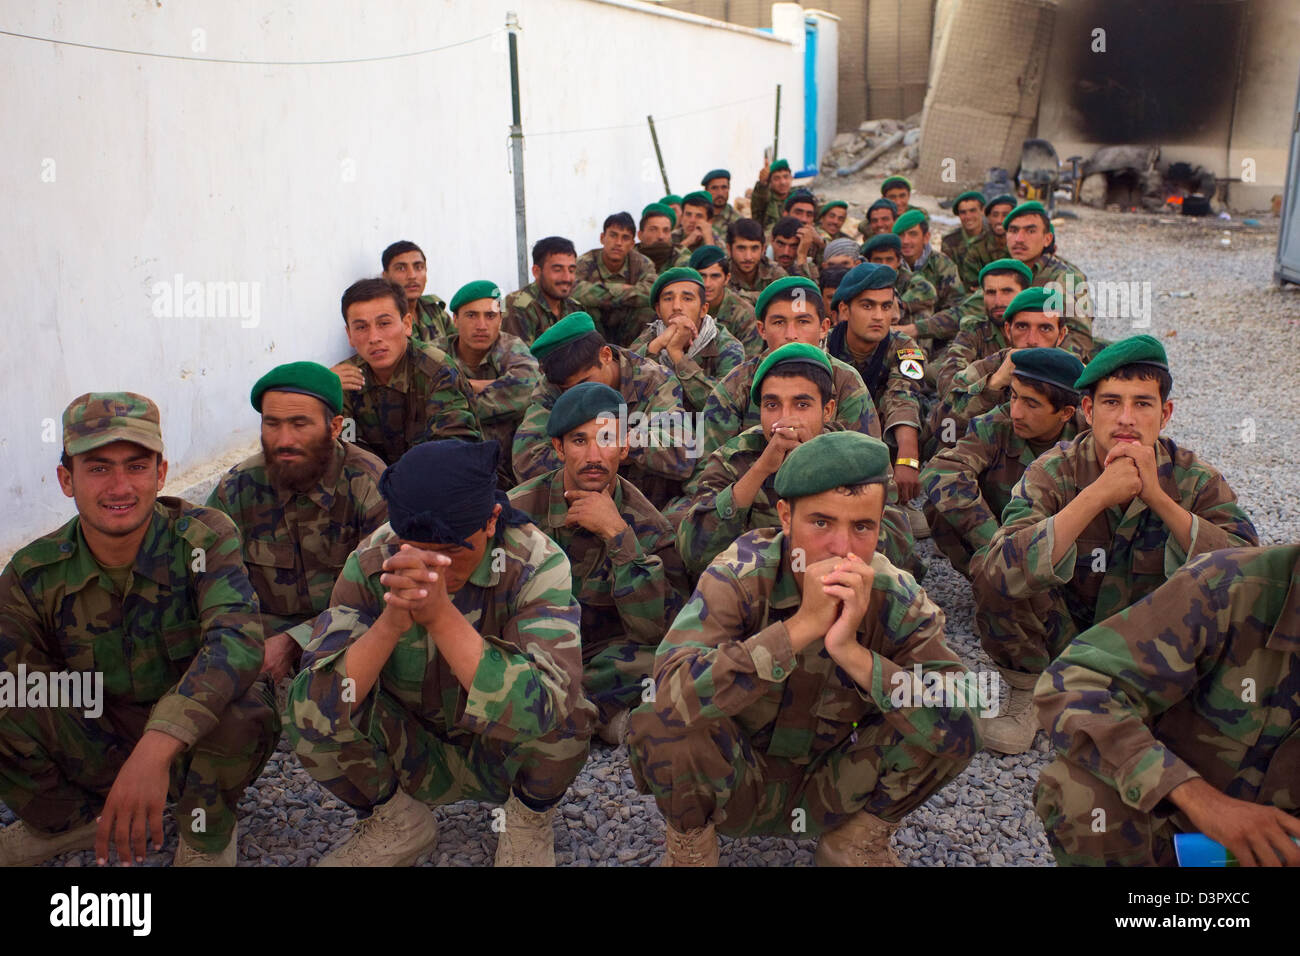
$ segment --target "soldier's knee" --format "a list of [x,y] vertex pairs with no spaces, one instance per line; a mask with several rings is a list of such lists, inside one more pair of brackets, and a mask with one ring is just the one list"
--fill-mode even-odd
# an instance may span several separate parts
[[254,749],[255,742],[271,741],[272,748],[280,733],[281,723],[273,690],[267,678],[258,678],[242,697],[235,699],[222,713],[215,728],[201,740],[201,745],[206,751],[233,754]]

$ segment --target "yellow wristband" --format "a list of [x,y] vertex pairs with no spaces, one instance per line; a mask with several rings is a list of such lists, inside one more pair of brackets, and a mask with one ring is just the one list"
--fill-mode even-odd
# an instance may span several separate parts
[[912,458],[904,458],[900,457],[895,460],[895,465],[901,465],[910,467],[919,471],[920,465],[919,460]]

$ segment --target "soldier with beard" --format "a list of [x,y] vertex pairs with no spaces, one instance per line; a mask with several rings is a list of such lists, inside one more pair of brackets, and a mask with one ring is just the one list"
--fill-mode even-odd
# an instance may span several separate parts
[[330,593],[347,558],[359,542],[387,520],[387,507],[378,491],[378,481],[386,465],[377,456],[339,439],[343,426],[341,385],[337,374],[313,362],[297,362],[279,366],[262,377],[251,390],[251,404],[261,415],[261,452],[236,465],[216,484],[205,505],[229,514],[240,532],[244,560],[259,603],[267,645],[262,670],[276,682],[293,672],[302,648],[309,642],[313,619],[329,606]]

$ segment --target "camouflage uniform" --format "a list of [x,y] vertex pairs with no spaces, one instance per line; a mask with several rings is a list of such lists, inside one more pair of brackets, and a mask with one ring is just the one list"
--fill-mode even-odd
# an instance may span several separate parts
[[759,333],[753,305],[729,288],[724,288],[723,301],[713,313],[717,322],[726,328],[742,345],[747,359],[761,354],[767,346]]
[[270,482],[261,452],[236,465],[217,482],[205,504],[230,516],[239,531],[247,574],[258,596],[264,633],[269,636],[288,631],[301,646],[305,646],[311,633],[310,621],[326,608],[336,578],[356,544],[388,520],[387,507],[377,488],[385,465],[380,459],[350,443],[335,441],[332,460],[317,485],[305,494],[275,489]]
[[909,361],[924,369],[925,354],[910,336],[898,331],[888,333],[865,360],[857,361],[847,347],[848,322],[842,322],[830,331],[825,350],[833,357],[855,369],[863,379],[882,421],[882,430],[887,437],[897,425],[909,425],[919,430],[921,426],[921,377],[913,378],[903,373],[902,362]]
[[979,289],[979,272],[983,267],[1001,256],[990,256],[994,246],[990,243],[991,229],[985,224],[980,233],[973,237],[967,237],[961,225],[943,236],[940,249],[957,267],[959,280],[966,289]]
[[746,533],[710,566],[655,655],[656,697],[633,713],[629,743],[630,762],[640,790],[653,795],[669,825],[682,832],[715,821],[718,831],[730,835],[765,833],[791,835],[795,811],[801,809],[810,835],[835,827],[863,808],[888,822],[897,821],[961,771],[981,745],[973,709],[962,706],[899,707],[890,700],[897,679],[908,681],[914,665],[924,674],[969,674],[943,639],[943,613],[911,578],[876,552],[870,605],[859,628],[858,641],[873,652],[872,688],[859,687],[834,663],[820,640],[794,654],[784,622],[797,611],[801,597],[789,566],[785,535],[772,529]]
[[[505,299],[502,330],[519,338],[529,346],[538,336],[561,318],[573,312],[582,311],[582,307],[573,295],[563,300],[557,314],[551,311],[538,282],[534,281],[523,288],[507,295]],[[581,290],[575,284],[574,295]]]
[[1027,467],[1040,455],[1052,448],[1056,441],[1068,442],[1086,426],[1080,412],[1066,424],[1056,440],[1031,443],[1013,433],[1008,407],[1004,405],[971,421],[967,435],[951,447],[944,448],[928,461],[919,478],[927,501],[924,510],[936,544],[961,574],[968,575],[971,556],[991,542],[999,526],[1001,514]]
[[944,436],[963,435],[971,421],[992,411],[1010,400],[1010,387],[990,388],[987,381],[1001,367],[1009,347],[984,356],[952,374],[960,364],[960,358],[955,362],[949,361],[950,356],[945,355],[938,381],[939,398],[931,408],[928,424],[928,431],[938,444],[932,446],[932,452],[948,443]]
[[656,315],[650,306],[649,295],[658,273],[650,259],[636,251],[630,252],[619,272],[611,272],[602,261],[603,250],[597,247],[577,259],[577,277],[585,294],[577,300],[596,322],[597,328],[611,344],[627,346]]
[[[686,407],[690,412],[702,410],[712,390],[720,380],[745,361],[745,352],[740,342],[715,319],[716,336],[693,357],[684,355],[680,363],[675,364],[666,348],[652,359],[665,368],[671,370],[681,385]],[[654,325],[646,327],[631,345],[629,351],[648,357],[647,349],[654,336]]]
[[900,263],[895,284],[895,288],[901,300],[901,313],[907,323],[912,323],[918,325],[918,335],[922,337],[943,337],[936,334],[939,330],[922,329],[923,322],[933,314],[938,294],[932,283],[922,275],[912,272],[904,263]]
[[811,258],[800,261],[795,261],[788,267],[783,267],[788,275],[801,276],[809,279],[816,283],[820,286],[820,269],[818,263]]
[[957,266],[948,256],[927,246],[925,259],[917,266],[912,266],[912,271],[926,278],[935,287],[937,294],[935,310],[943,310],[958,304],[967,293],[959,277]]
[[[1085,276],[1078,268],[1056,256],[1044,254],[1030,267],[1033,277],[1031,285],[1043,287],[1052,282],[1059,282],[1063,296],[1072,293],[1073,299],[1065,301],[1062,319],[1067,329],[1067,334],[1060,347],[1074,354],[1086,363],[1098,350],[1092,336],[1093,310]],[[960,318],[985,316],[983,293],[978,287],[962,304],[965,313]]]
[[516,483],[508,452],[512,445],[515,432],[523,416],[532,393],[541,380],[538,363],[527,345],[518,337],[503,331],[479,365],[470,367],[458,353],[458,333],[454,333],[441,347],[454,359],[460,374],[467,384],[471,379],[490,379],[491,383],[481,392],[473,395],[472,406],[479,422],[484,439],[495,439],[500,442],[502,454],[498,469],[500,486],[506,491]]
[[636,705],[653,670],[654,651],[691,589],[677,551],[672,526],[628,480],[618,476],[613,494],[614,503],[629,527],[609,542],[586,529],[565,524],[568,508],[564,495],[564,472],[559,470],[521,484],[510,492],[511,504],[529,516],[568,556],[572,571],[572,590],[580,606],[584,689],[587,696],[597,706],[602,726],[620,711]]
[[1113,507],[1095,517],[1055,567],[1051,562],[1055,516],[1102,473],[1091,430],[1037,458],[1027,469],[1002,514],[1002,524],[986,551],[972,558],[971,572],[977,610],[976,628],[985,649],[998,665],[1029,673],[1042,671],[1080,631],[1136,602],[1154,590],[1191,557],[1216,549],[1257,545],[1257,532],[1220,473],[1165,436],[1157,440],[1156,461],[1162,489],[1193,515],[1191,548],[1185,553],[1164,523],[1137,497],[1126,507]]
[[434,295],[423,295],[414,304],[412,337],[419,341],[434,343],[455,331],[455,326],[443,300]]
[[[0,578],[0,670],[10,672],[95,672],[103,675],[103,714],[92,720],[78,707],[0,707],[0,800],[29,826],[46,833],[64,832],[95,820],[125,761],[144,732],[156,729],[182,742],[184,749],[171,766],[169,791],[184,840],[202,853],[217,853],[229,844],[236,822],[236,807],[276,746],[280,725],[269,684],[257,678],[263,662],[263,633],[256,596],[240,557],[239,533],[226,514],[171,497],[160,497],[124,585],[120,588],[90,552],[77,518],[18,551]],[[206,831],[193,832],[190,823],[204,818]]]
[[436,439],[459,438],[469,441],[481,441],[481,434],[473,409],[472,391],[447,354],[438,348],[412,339],[386,385],[379,385],[368,364],[356,354],[345,360],[365,373],[365,384],[360,391],[344,390],[344,416],[355,424],[355,443],[392,465],[412,445]]
[[727,288],[735,292],[752,306],[756,304],[758,296],[770,283],[789,274],[782,268],[763,255],[756,267],[753,281],[742,279],[736,270],[734,263],[728,260],[729,271]]
[[[620,391],[626,401],[629,425],[635,425],[630,416],[638,412],[648,416],[653,413],[686,415],[680,383],[669,371],[652,361],[622,348],[611,346],[620,367]],[[646,496],[660,511],[681,494],[682,484],[690,476],[695,464],[685,447],[632,447],[628,458],[621,466],[622,474]],[[546,431],[551,408],[561,393],[560,389],[543,379],[534,392],[530,404],[516,433],[513,449],[514,471],[521,482],[558,469],[561,465]]]
[[533,526],[499,526],[480,563],[451,602],[486,642],[470,690],[464,689],[424,628],[416,624],[402,634],[369,693],[355,714],[346,700],[344,653],[377,621],[383,610],[382,562],[398,552],[401,542],[388,524],[381,527],[350,556],[332,595],[330,608],[320,615],[290,694],[286,730],[303,767],[324,787],[352,807],[369,808],[390,798],[399,787],[430,806],[466,799],[503,803],[513,790],[539,806],[557,803],[586,760],[594,706],[583,697],[579,610],[570,590],[569,563],[558,547]]
[[[1076,637],[1037,683],[1036,703],[1058,757],[1040,773],[1035,805],[1059,865],[1173,865],[1172,835],[1197,829],[1167,798],[1172,789],[1198,776],[1230,797],[1300,815],[1300,647],[1296,625],[1300,548],[1289,546],[1222,550],[1194,559],[1153,593]],[[1105,830],[1094,831],[1096,808],[1105,811]],[[1254,684],[1258,697],[1243,703],[1243,685]]]
[[635,244],[634,251],[651,262],[656,271],[656,275],[674,267],[687,266],[693,251],[680,244],[674,240],[670,246],[647,246],[639,242]]
[[762,226],[765,234],[770,237],[772,229],[785,215],[784,204],[789,197],[789,191],[784,197],[778,197],[773,194],[768,183],[757,180],[750,196],[751,213],[750,217]]
[[714,216],[712,223],[715,233],[724,241],[717,243],[720,247],[725,249],[725,240],[728,227],[738,219],[743,218],[729,201],[720,209],[714,206]]

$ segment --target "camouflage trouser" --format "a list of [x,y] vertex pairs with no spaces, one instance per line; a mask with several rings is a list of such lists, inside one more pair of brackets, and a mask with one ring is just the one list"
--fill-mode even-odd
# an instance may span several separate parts
[[619,712],[640,705],[646,685],[644,681],[652,676],[656,645],[617,639],[600,647],[583,664],[583,687],[585,695],[598,709],[598,726],[603,727]]
[[909,573],[919,582],[925,575],[927,568],[917,552],[915,539],[911,530],[910,521],[899,504],[885,504],[877,547],[896,567]]
[[892,823],[900,819],[961,771],[969,760],[938,757],[903,743],[899,734],[881,715],[859,724],[855,743],[847,729],[836,745],[801,763],[760,753],[732,719],[701,721],[685,727],[665,723],[650,703],[632,713],[628,756],[640,792],[653,795],[666,821],[679,831],[700,827],[712,820],[719,832],[733,836],[758,834],[813,835],[834,828],[862,809]]
[[[99,718],[87,719],[80,710],[45,708],[13,708],[0,717],[0,800],[29,826],[46,833],[63,832],[98,818],[120,769],[143,734],[151,709],[150,705],[106,702]],[[174,800],[179,832],[189,845],[205,853],[219,852],[228,844],[236,823],[236,809],[245,789],[257,779],[279,740],[280,724],[270,684],[262,678],[222,713],[216,727],[171,764],[169,798]]]
[[974,628],[983,648],[998,666],[1026,673],[1041,673],[1079,632],[1061,591],[1057,588],[1041,591],[1022,599],[1010,599],[991,586],[981,574],[972,580],[975,600]]
[[458,730],[443,735],[379,686],[374,688],[356,713],[325,722],[321,711],[290,698],[288,735],[302,765],[320,785],[354,808],[365,810],[390,798],[399,788],[432,807],[467,799],[495,803],[505,803],[513,791],[535,810],[557,804],[587,759],[589,733],[576,734],[571,721],[541,738],[523,741],[505,741]]
[[942,554],[946,556],[956,571],[969,579],[970,575],[969,566],[974,552],[966,541],[934,506],[928,499],[922,509],[931,530],[931,539]]

